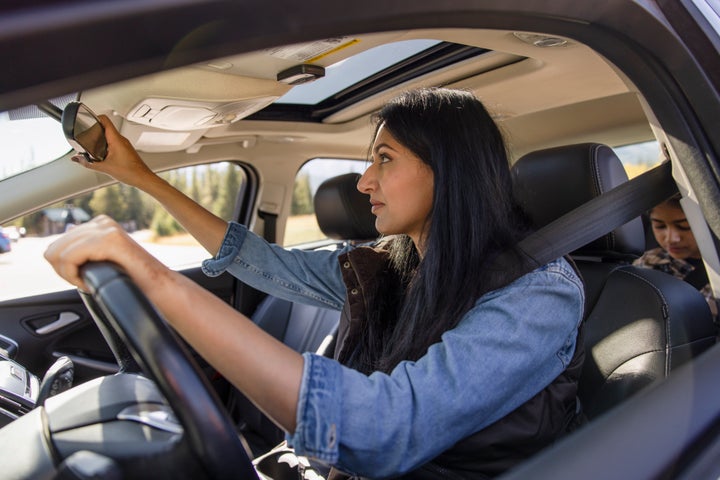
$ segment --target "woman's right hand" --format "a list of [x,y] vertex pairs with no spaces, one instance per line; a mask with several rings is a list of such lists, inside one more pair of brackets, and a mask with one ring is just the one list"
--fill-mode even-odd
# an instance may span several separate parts
[[79,154],[73,156],[72,160],[90,170],[102,172],[125,184],[141,188],[150,179],[155,177],[155,173],[150,170],[127,139],[120,134],[110,119],[104,115],[100,115],[99,119],[105,130],[105,135],[108,145],[108,153],[105,160],[100,162],[88,162],[84,156]]

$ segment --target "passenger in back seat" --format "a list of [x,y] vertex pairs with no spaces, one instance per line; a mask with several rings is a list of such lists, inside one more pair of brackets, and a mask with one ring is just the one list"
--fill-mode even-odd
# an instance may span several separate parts
[[337,252],[288,250],[266,242],[239,224],[226,225],[153,175],[110,123],[104,120],[109,147],[108,160],[85,166],[109,173],[152,194],[215,255],[203,265],[210,276],[227,270],[245,282],[280,298],[343,310],[334,359],[307,353],[302,356],[271,338],[240,313],[151,257],[107,217],[98,218],[70,232],[50,247],[45,255],[60,275],[82,288],[76,269],[87,260],[112,260],[121,265],[174,327],[192,346],[280,425],[297,453],[338,468],[329,474],[335,479],[347,476],[425,478],[486,478],[498,475],[554,441],[574,426],[578,413],[576,396],[584,349],[578,337],[583,316],[584,288],[574,269],[562,258],[524,274],[530,261],[513,247],[529,231],[523,214],[515,203],[503,136],[480,101],[466,91],[428,89],[409,92],[388,103],[378,114],[370,164],[357,186],[369,196],[378,231],[387,236],[376,245],[343,248]]
[[646,251],[641,257],[634,261],[633,265],[662,271],[688,282],[701,292],[707,301],[716,324],[718,320],[718,305],[711,288],[706,270],[695,238],[680,203],[681,195],[679,193],[650,210],[649,215],[650,223],[654,237],[660,247]]

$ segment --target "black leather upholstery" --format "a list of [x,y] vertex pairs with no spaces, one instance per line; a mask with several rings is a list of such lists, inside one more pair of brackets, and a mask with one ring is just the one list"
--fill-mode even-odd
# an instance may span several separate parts
[[[291,348],[299,352],[313,351],[321,353],[325,351],[332,352],[331,341],[339,323],[340,311],[294,303],[268,295],[260,304],[251,318],[260,327]],[[319,186],[314,199],[314,205],[319,226],[328,237],[340,241],[366,241],[375,239],[379,235],[374,226],[375,217],[371,214],[369,196],[358,191],[356,187],[360,174],[350,173],[328,179]],[[249,446],[256,455],[266,452],[283,440],[284,435],[279,428],[242,395],[236,392],[234,396],[235,408],[240,430]]]
[[[664,378],[674,369],[701,353],[715,343],[715,330],[707,303],[693,286],[660,271],[626,266],[617,268],[609,268],[597,300],[587,317],[585,330],[586,360],[581,379],[579,394],[588,416],[592,417],[609,409],[656,380]],[[585,265],[581,262],[581,270],[585,271],[594,265]]]
[[319,186],[314,198],[314,209],[320,229],[330,238],[338,240],[364,240],[377,238],[379,234],[375,228],[375,217],[371,212],[369,200],[369,196],[360,192],[356,187],[361,175],[357,173],[349,173],[328,179]]
[[[708,306],[701,294],[689,284],[661,272],[630,266],[630,260],[643,251],[645,238],[641,220],[638,218],[572,253],[586,285],[585,363],[579,387],[579,395],[586,413],[591,418],[606,411],[654,381],[665,377],[675,368],[714,344],[716,332]],[[609,147],[598,144],[579,144],[539,151],[526,155],[513,166],[514,187],[516,196],[538,228],[596,196],[627,180],[622,164]]]

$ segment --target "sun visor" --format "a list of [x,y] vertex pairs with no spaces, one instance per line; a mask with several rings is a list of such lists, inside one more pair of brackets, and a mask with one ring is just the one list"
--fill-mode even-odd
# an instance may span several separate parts
[[229,124],[239,120],[261,109],[275,101],[279,96],[265,96],[226,103],[218,102],[203,102],[199,101],[153,98],[147,98],[135,105],[127,116],[127,120],[165,130],[184,131],[199,129],[205,129]]

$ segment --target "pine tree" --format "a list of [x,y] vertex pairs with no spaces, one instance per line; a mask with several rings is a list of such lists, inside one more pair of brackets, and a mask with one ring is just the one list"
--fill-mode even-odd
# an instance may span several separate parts
[[191,187],[190,194],[191,198],[197,202],[201,201],[200,184],[200,178],[199,167],[192,168]]
[[237,169],[233,164],[228,163],[224,174],[221,181],[219,194],[215,205],[213,209],[215,214],[224,219],[231,220],[233,213],[240,180]]
[[93,212],[93,214],[104,213],[114,219],[121,221],[125,220],[127,206],[121,192],[120,185],[115,184],[95,191],[89,203],[89,205]]
[[129,227],[132,227],[131,230],[146,228],[150,222],[142,199],[140,193],[136,188],[128,186],[123,186],[122,191],[125,202],[127,206],[124,221],[129,222]]
[[291,215],[299,215],[312,214],[314,211],[312,194],[310,184],[309,175],[303,174],[297,177],[294,187],[293,192],[291,208]]

